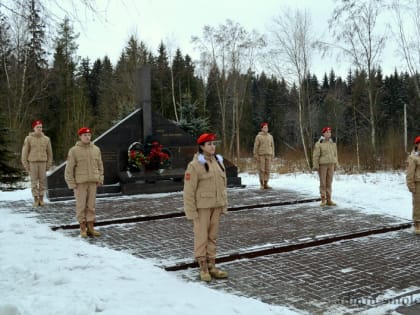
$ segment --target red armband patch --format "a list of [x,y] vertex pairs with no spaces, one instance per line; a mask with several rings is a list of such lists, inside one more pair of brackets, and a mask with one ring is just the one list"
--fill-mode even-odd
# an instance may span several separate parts
[[185,175],[185,179],[186,181],[190,180],[190,175],[191,177],[190,173],[186,173]]

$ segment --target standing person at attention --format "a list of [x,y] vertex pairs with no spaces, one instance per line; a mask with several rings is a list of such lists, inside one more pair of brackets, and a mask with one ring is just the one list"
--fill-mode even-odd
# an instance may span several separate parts
[[412,213],[415,229],[415,234],[420,234],[420,136],[416,136],[414,143],[414,147],[413,150],[409,156],[407,160],[406,181],[407,186],[412,195],[413,212]]
[[32,123],[33,131],[25,138],[22,150],[21,161],[31,180],[31,189],[34,200],[33,206],[44,206],[44,195],[46,187],[46,171],[52,166],[53,156],[51,144],[49,137],[45,136],[43,132],[43,124],[41,120],[37,120]]
[[211,133],[204,133],[197,139],[198,151],[189,164],[185,173],[183,199],[184,197],[184,209],[187,219],[193,220],[194,240],[194,255],[200,267],[200,280],[209,282],[213,278],[219,279],[228,277],[228,273],[215,267],[217,241],[219,226],[219,221],[222,214],[227,212],[227,179],[223,159],[221,155],[215,155],[215,145],[216,135]]
[[315,145],[313,152],[313,166],[314,170],[318,171],[320,182],[321,207],[327,206],[337,206],[332,200],[332,184],[335,168],[338,163],[336,142],[335,144],[331,138],[332,127],[327,126],[322,129],[322,135]]
[[94,230],[94,223],[96,219],[96,213],[95,211],[97,186],[103,185],[104,172],[100,149],[90,141],[92,134],[90,128],[83,127],[78,130],[79,140],[69,151],[65,171],[65,180],[69,188],[74,191],[76,202],[76,218],[80,224],[80,235],[84,238],[88,236],[100,236],[100,232]]
[[260,124],[261,131],[257,135],[254,142],[253,154],[256,161],[259,172],[260,185],[260,189],[270,189],[273,188],[269,186],[268,183],[270,175],[271,164],[275,154],[274,141],[272,135],[268,131],[268,122],[264,122]]

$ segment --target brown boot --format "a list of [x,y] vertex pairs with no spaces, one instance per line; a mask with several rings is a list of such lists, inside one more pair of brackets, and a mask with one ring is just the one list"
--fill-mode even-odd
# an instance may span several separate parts
[[89,236],[96,237],[100,236],[101,234],[100,232],[94,229],[94,222],[87,222],[87,233]]
[[321,196],[321,201],[320,205],[321,207],[325,207],[326,205],[326,198],[323,196]]
[[420,235],[420,221],[415,221],[414,224],[415,229],[415,233],[416,235]]
[[86,222],[80,222],[80,235],[82,238],[86,238],[87,236],[87,231]]
[[264,188],[264,181],[260,179],[260,189],[263,190]]
[[266,181],[264,181],[264,189],[272,189],[272,187],[268,185],[268,180]]
[[327,206],[336,206],[337,204],[330,199],[328,199],[326,203]]
[[205,257],[198,257],[197,260],[199,264],[200,268],[200,279],[201,281],[210,282],[211,280],[212,279],[208,269],[207,260]]
[[39,206],[39,198],[34,196],[34,200],[33,207],[35,207]]
[[223,271],[215,267],[215,258],[208,258],[208,266],[209,272],[212,277],[216,279],[221,279],[226,278],[228,277],[228,273],[225,271]]
[[39,201],[39,206],[44,206],[44,203],[43,196],[39,196],[38,203]]

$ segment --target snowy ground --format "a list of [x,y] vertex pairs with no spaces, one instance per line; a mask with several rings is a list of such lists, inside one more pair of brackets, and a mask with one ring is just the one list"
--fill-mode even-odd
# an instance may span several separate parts
[[[154,266],[151,261],[140,259],[125,253],[94,246],[81,239],[69,238],[60,233],[54,232],[45,224],[40,224],[33,218],[20,214],[16,214],[1,201],[31,199],[30,190],[26,189],[13,192],[0,192],[0,315],[46,315],[50,314],[87,315],[97,313],[115,315],[148,314],[195,314],[205,315],[222,314],[297,314],[283,306],[272,306],[253,299],[237,296],[208,288],[205,284],[186,282]],[[348,205],[369,213],[381,213],[411,219],[411,196],[405,185],[405,175],[401,173],[370,173],[362,175],[336,175],[333,184],[333,199],[342,206]],[[318,179],[316,173],[310,174],[294,174],[274,176],[270,183],[274,188],[287,188],[318,196]],[[258,180],[255,175],[240,174],[244,184],[251,188],[257,187]]]

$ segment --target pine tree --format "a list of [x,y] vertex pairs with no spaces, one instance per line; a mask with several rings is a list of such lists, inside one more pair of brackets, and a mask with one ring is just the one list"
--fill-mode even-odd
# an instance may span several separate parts
[[[0,34],[1,62],[0,95],[3,105],[0,107],[5,116],[4,118],[7,122],[17,141],[12,144],[12,152],[19,152],[20,141],[23,140],[25,127],[29,125],[34,118],[39,119],[44,119],[45,106],[44,102],[46,95],[47,77],[48,71],[44,46],[45,37],[44,30],[45,26],[41,18],[40,5],[38,0],[26,0],[24,1],[16,2],[15,5],[20,14],[14,14],[10,20],[0,17]],[[9,31],[14,29],[13,33]]]
[[45,27],[45,23],[41,19],[40,5],[38,1],[34,0],[29,0],[29,10],[28,25],[28,29],[30,33],[30,38],[28,44],[29,51],[29,55],[31,60],[37,67],[42,68],[46,66],[47,64],[45,56],[46,56],[46,52],[44,48],[45,37],[45,33],[44,31]]
[[97,59],[93,64],[90,74],[89,79],[89,90],[90,102],[93,110],[93,114],[94,116],[98,116],[100,115],[99,108],[99,92],[100,78],[102,71],[102,64],[100,59]]
[[96,68],[95,67],[96,72],[94,73],[92,68],[90,66],[90,62],[89,58],[82,58],[80,64],[78,72],[78,83],[83,90],[85,95],[89,102],[92,109],[92,113],[95,117],[98,115],[97,100],[97,80],[95,80],[95,76],[100,69],[100,63],[95,62]]
[[9,129],[5,127],[5,119],[3,115],[0,118],[0,184],[1,182],[0,190],[5,190],[14,188],[17,183],[23,179],[23,175],[22,170],[15,165],[17,157],[9,148],[11,143],[10,138]]
[[118,96],[115,92],[115,78],[113,68],[110,59],[106,56],[102,59],[100,70],[98,74],[98,85],[97,89],[98,95],[98,113],[97,130],[99,134],[111,127],[114,123],[118,121],[119,116],[118,107],[114,105],[118,103],[116,97]]
[[172,99],[171,78],[171,71],[169,67],[168,58],[165,45],[161,42],[159,46],[158,52],[158,56],[154,60],[152,67],[152,100],[153,98],[152,108],[166,118],[176,120],[177,112],[176,114],[174,108]]
[[24,87],[26,91],[23,97],[28,106],[31,115],[30,117],[26,117],[24,121],[25,125],[29,125],[29,122],[35,119],[45,118],[44,114],[47,109],[47,104],[45,103],[48,80],[48,71],[47,53],[45,49],[46,40],[45,31],[45,23],[42,19],[41,14],[41,4],[39,0],[27,0],[26,9],[28,13],[27,22],[28,39],[25,45],[26,47],[26,53],[24,58],[21,62],[25,76],[23,77],[25,82]]
[[57,36],[54,43],[55,49],[53,63],[53,67],[51,71],[49,86],[49,107],[48,111],[49,117],[47,120],[49,128],[49,135],[51,138],[55,158],[59,161],[64,159],[70,146],[72,146],[77,138],[76,132],[81,126],[89,123],[88,118],[91,113],[88,107],[88,101],[79,85],[76,84],[76,70],[79,59],[77,55],[77,47],[76,40],[78,36],[75,32],[68,18],[66,17],[59,27]]
[[401,129],[402,125],[404,104],[407,104],[408,100],[408,96],[404,86],[403,82],[397,72],[395,70],[394,74],[384,79],[384,94],[382,100],[378,105],[381,115],[381,119],[378,123],[379,139],[384,136],[388,128],[392,127],[396,129]]
[[280,81],[273,77],[271,77],[268,82],[268,89],[266,97],[267,101],[268,111],[268,119],[270,123],[270,132],[273,136],[275,143],[276,152],[278,153],[283,147],[283,144],[290,147],[289,141],[286,137],[285,131],[286,116],[287,102],[289,95],[286,82],[284,80]]
[[[210,121],[209,122],[212,127],[214,132],[220,135],[223,131],[222,124],[222,115],[226,116],[226,113],[221,111],[223,108],[220,103],[217,91],[217,85],[220,78],[220,73],[217,67],[215,65],[210,71],[207,80],[207,89],[206,102],[207,106],[206,109]],[[224,145],[224,143],[221,144]]]
[[10,33],[9,34],[10,26],[8,23],[7,19],[0,11],[0,60],[2,60],[2,69],[0,72],[0,112],[5,114],[4,120],[5,118],[8,123],[10,121],[8,116],[9,112],[8,107],[8,95],[9,93],[7,85],[8,72],[10,61],[11,56],[11,52]]
[[137,69],[143,65],[151,61],[151,55],[148,51],[145,44],[143,42],[139,42],[134,36],[131,36],[116,65],[115,72],[115,83],[113,86],[115,90],[115,102],[114,104],[117,108],[117,116],[114,118],[121,119],[133,111],[136,105],[135,102],[136,74]]
[[267,76],[262,71],[261,75],[255,78],[251,82],[251,86],[252,102],[254,133],[258,132],[260,128],[259,127],[261,122],[268,120],[268,107],[273,104],[267,104],[268,82]]
[[418,118],[420,114],[420,100],[417,93],[416,86],[416,80],[420,83],[420,75],[410,76],[407,72],[402,75],[403,86],[407,91],[407,113],[408,133],[409,139],[412,139],[420,134],[420,129],[418,123]]
[[328,90],[329,86],[329,83],[328,78],[326,73],[324,73],[323,81],[322,85],[322,89],[324,90]]
[[183,79],[185,67],[185,62],[180,49],[177,49],[175,55],[175,56],[172,62],[172,69],[174,85],[174,97],[177,102],[182,103],[182,101],[181,97],[183,93],[189,93],[188,88],[186,83]]
[[188,94],[189,92],[193,100],[197,100],[201,98],[202,97],[200,91],[200,82],[196,76],[195,75],[195,68],[194,63],[189,55],[187,54],[184,59],[185,63],[184,75],[183,79],[186,83]]
[[182,102],[183,103],[179,104],[180,118],[178,125],[188,133],[192,135],[196,139],[201,133],[205,132],[209,132],[209,122],[208,118],[199,117],[196,112],[197,103],[191,103],[191,97],[187,94],[182,95]]
[[195,69],[194,65],[189,55],[185,55],[185,58],[183,57],[180,49],[177,49],[175,56],[172,63],[172,69],[174,80],[175,99],[179,102],[182,95],[186,94],[190,95],[192,100],[196,100],[200,99],[201,95],[199,89],[199,81],[194,73]]

